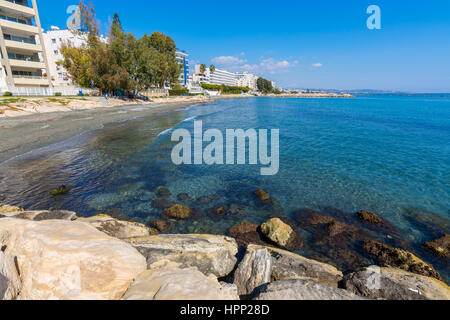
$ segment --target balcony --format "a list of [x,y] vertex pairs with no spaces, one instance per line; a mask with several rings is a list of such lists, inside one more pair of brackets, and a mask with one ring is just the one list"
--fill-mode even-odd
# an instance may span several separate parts
[[13,15],[18,14],[28,17],[32,17],[36,14],[34,8],[30,7],[29,5],[19,1],[9,0],[0,0],[0,7],[2,7],[2,11],[9,13]]
[[[34,35],[39,33],[39,28],[31,24],[23,23],[15,21],[12,21],[1,16],[0,17],[0,25],[2,28],[4,32],[8,32],[8,30],[19,31],[30,35]],[[2,2],[6,2],[8,1],[4,1]]]
[[40,61],[26,60],[22,60],[12,59],[10,58],[9,60],[11,67],[19,68],[34,69],[44,69],[46,68],[45,63]]
[[9,49],[13,49],[32,53],[41,52],[43,51],[42,46],[35,43],[22,41],[10,40],[6,40],[5,38],[5,43],[7,48]]
[[29,76],[15,75],[13,76],[14,84],[16,85],[35,86],[41,85],[43,86],[47,86],[49,85],[49,81],[46,77],[38,76]]

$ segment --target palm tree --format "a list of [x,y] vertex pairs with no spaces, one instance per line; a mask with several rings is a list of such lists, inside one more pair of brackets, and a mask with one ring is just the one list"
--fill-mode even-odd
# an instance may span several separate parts
[[213,74],[216,70],[215,66],[213,64],[212,66],[211,64],[210,69],[211,74]]
[[203,74],[205,74],[206,70],[206,65],[205,64],[201,64],[200,68],[200,72]]

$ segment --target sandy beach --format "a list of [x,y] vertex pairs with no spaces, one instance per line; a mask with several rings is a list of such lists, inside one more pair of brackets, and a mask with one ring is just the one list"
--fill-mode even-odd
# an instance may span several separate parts
[[[0,117],[0,162],[2,162],[35,149],[59,142],[86,131],[100,128],[105,124],[138,117],[143,117],[157,113],[172,111],[211,101],[202,96],[194,97],[157,98],[152,102],[145,103],[136,101],[125,102],[119,99],[109,99],[110,106],[103,105],[98,98],[85,98],[85,100],[64,98],[52,100],[53,102],[42,103],[49,98],[41,98],[27,99],[26,105],[22,104],[21,110],[9,110]],[[65,106],[59,100],[70,101]],[[40,100],[40,104],[35,102]]]

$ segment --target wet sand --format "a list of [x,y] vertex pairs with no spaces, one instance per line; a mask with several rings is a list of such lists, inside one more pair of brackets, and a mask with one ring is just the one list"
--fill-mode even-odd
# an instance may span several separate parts
[[0,119],[0,163],[38,148],[53,144],[67,139],[83,132],[100,128],[106,124],[129,119],[148,116],[154,114],[178,110],[211,101],[204,101],[192,100],[194,101],[140,105],[135,104],[76,111],[62,112],[43,113],[20,117],[8,118],[4,118]]

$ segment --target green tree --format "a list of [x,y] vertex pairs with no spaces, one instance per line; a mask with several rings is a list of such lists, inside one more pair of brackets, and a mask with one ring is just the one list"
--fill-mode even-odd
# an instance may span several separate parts
[[205,74],[206,70],[206,68],[207,68],[205,64],[201,64],[200,67],[200,72],[201,74]]
[[211,74],[214,74],[215,70],[216,72],[216,67],[213,65],[211,65],[209,69],[210,69]]
[[272,82],[268,80],[261,77],[259,79],[258,77],[257,83],[258,91],[259,91],[266,94],[269,93],[273,92],[273,87]]

